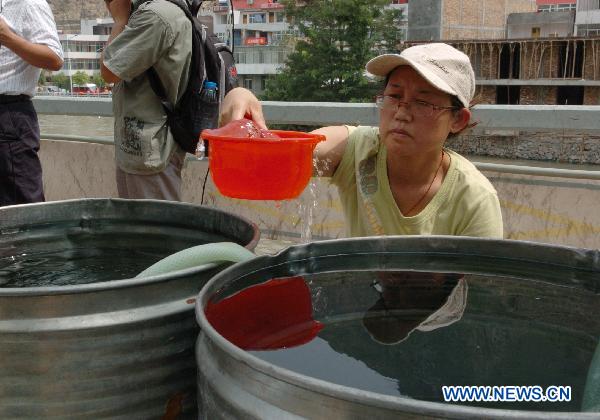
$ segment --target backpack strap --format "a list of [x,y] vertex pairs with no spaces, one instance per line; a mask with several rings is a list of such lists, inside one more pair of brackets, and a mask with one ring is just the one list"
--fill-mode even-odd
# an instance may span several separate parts
[[[154,67],[150,67],[146,72],[151,88],[159,99],[167,115],[171,115],[175,109],[175,104],[170,102],[166,96],[166,92],[158,74]],[[192,34],[199,24],[195,18],[195,14],[192,14],[194,10],[198,11],[202,0],[192,0],[190,5],[187,0],[165,0],[179,7],[186,16],[192,25]],[[205,54],[203,45],[196,46],[192,41],[192,60],[198,60],[197,71],[204,73]],[[195,63],[190,62],[190,73],[188,77],[188,84],[193,78],[192,73]],[[202,45],[206,38],[204,32],[204,28],[202,28]],[[199,92],[202,86],[201,81],[199,85],[195,87]],[[205,77],[205,74],[202,74],[202,81]]]
[[167,115],[173,114],[174,110],[174,104],[167,99],[165,90],[163,85],[154,67],[150,67],[146,72],[151,87],[155,94],[159,99]]

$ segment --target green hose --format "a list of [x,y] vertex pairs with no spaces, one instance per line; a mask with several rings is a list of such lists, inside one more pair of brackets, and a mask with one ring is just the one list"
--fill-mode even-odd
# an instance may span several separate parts
[[600,342],[599,342],[589,368],[583,397],[582,407],[582,411],[589,412],[600,412]]
[[136,278],[153,276],[158,275],[211,263],[230,262],[242,262],[257,257],[252,252],[241,246],[232,242],[223,242],[219,243],[211,243],[192,247],[178,252],[162,259],[138,274]]

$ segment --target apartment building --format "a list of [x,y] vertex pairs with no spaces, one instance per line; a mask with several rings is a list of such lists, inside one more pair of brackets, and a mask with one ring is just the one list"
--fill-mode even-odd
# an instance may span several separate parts
[[[291,49],[291,42],[297,34],[286,18],[284,6],[277,0],[233,0],[233,12],[231,11],[229,0],[218,0],[210,9],[204,9],[201,13],[210,18],[213,30],[219,38],[233,47],[236,61],[240,84],[259,95],[265,88],[267,77],[272,74],[276,74],[285,63],[287,56]],[[403,10],[404,20],[400,23],[407,33],[408,25],[407,21],[409,0],[391,0],[388,7]]]
[[62,73],[68,76],[72,76],[76,72],[81,71],[91,76],[100,73],[100,65],[101,53],[107,43],[113,21],[112,18],[98,18],[96,19],[81,20],[80,25],[80,33],[59,33],[59,39],[62,45],[64,52],[64,61],[63,68],[55,73]]
[[283,66],[290,48],[286,44],[286,36],[294,36],[286,19],[284,7],[278,0],[233,0],[233,13],[230,7],[229,0],[214,1],[214,7],[200,11],[204,16],[212,19],[212,29],[217,36],[233,48],[240,84],[258,94],[264,90],[268,75],[277,73],[278,69]]

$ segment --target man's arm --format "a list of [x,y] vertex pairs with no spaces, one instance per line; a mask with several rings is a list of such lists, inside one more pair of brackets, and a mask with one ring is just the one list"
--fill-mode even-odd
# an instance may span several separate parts
[[35,67],[56,71],[61,69],[64,61],[46,45],[37,44],[29,42],[12,31],[2,17],[0,17],[0,45],[11,50],[29,64]]
[[[131,0],[105,0],[106,5],[114,21],[107,44],[108,45],[123,31],[129,19],[129,16],[131,12]],[[101,77],[108,83],[116,83],[122,80],[104,65],[104,53],[103,51],[101,61]]]

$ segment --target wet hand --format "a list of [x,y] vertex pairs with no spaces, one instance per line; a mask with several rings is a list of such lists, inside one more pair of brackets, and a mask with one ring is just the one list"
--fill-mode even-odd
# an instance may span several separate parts
[[131,11],[131,0],[105,0],[106,5],[112,17],[116,24],[122,25],[126,24],[129,18]]
[[243,88],[235,88],[228,93],[225,97],[221,108],[220,123],[221,126],[228,124],[229,122],[245,118],[251,119],[260,128],[267,129],[263,113],[261,104],[254,94],[248,90]]

